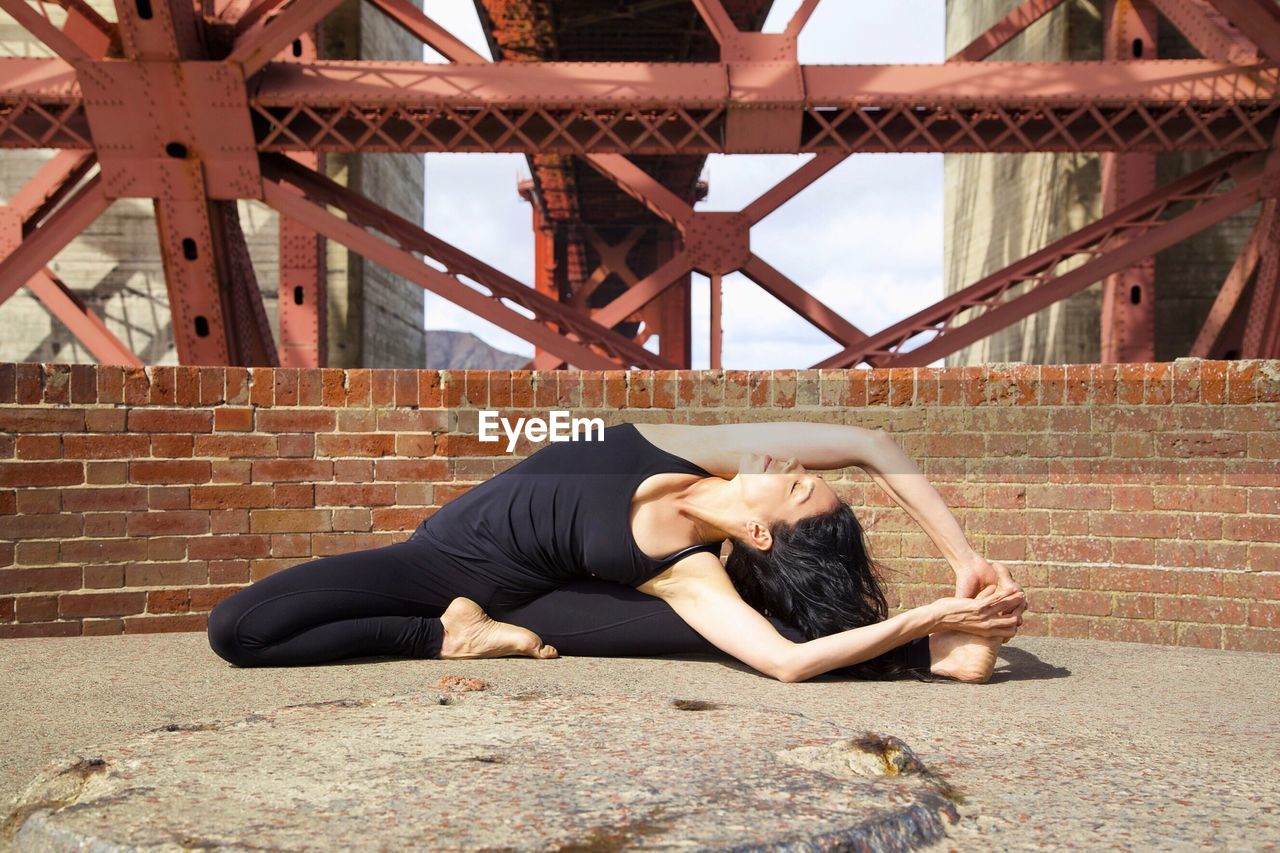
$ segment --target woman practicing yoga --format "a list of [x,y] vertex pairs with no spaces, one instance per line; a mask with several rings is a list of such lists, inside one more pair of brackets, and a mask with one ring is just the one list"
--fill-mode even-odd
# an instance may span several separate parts
[[[726,654],[787,683],[834,671],[865,678],[942,677],[976,683],[990,678],[999,645],[1021,625],[1026,597],[1001,563],[984,560],[971,548],[941,498],[886,432],[846,425],[785,422],[697,426],[622,423],[603,429],[604,440],[554,442],[438,509],[405,542],[343,555],[324,557],[277,572],[235,593],[212,610],[207,627],[212,650],[236,666],[295,666],[366,656],[460,659],[509,656],[649,656],[693,652]],[[859,465],[924,528],[956,572],[956,594],[887,618],[888,606],[860,524],[824,479],[806,469],[837,469]],[[718,555],[726,538],[733,546],[724,565]]]

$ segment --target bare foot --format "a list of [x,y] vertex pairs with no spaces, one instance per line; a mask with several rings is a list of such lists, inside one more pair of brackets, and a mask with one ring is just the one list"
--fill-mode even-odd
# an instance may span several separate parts
[[932,673],[968,683],[984,683],[990,679],[996,663],[998,651],[1003,643],[1002,638],[996,637],[987,638],[957,631],[940,631],[929,635],[929,641]]
[[514,656],[526,656],[543,659],[558,657],[558,652],[551,645],[545,645],[535,633],[522,627],[492,620],[477,603],[467,598],[460,597],[454,599],[440,617],[444,630],[444,637],[440,654],[440,659],[466,659]]

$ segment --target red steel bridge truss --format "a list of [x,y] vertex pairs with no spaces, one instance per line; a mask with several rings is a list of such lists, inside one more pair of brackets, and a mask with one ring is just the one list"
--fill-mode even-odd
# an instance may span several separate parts
[[[711,279],[711,367],[721,366],[721,277],[738,271],[831,337],[833,353],[814,367],[911,366],[931,363],[1098,281],[1104,281],[1102,360],[1153,359],[1153,254],[1257,204],[1261,212],[1192,349],[1192,356],[1280,357],[1280,6],[1273,0],[1102,0],[1106,57],[1100,62],[993,62],[986,57],[1065,0],[1027,0],[944,64],[802,66],[796,40],[819,0],[804,0],[783,33],[759,32],[771,0],[476,0],[497,62],[479,56],[405,0],[364,0],[450,61],[445,64],[317,59],[316,30],[342,0],[115,0],[117,21],[107,21],[83,0],[0,0],[0,7],[52,50],[52,57],[0,59],[0,147],[61,149],[0,211],[0,302],[26,285],[98,359],[114,364],[140,362],[46,265],[117,198],[153,199],[179,358],[185,364],[320,366],[325,354],[322,240],[332,240],[534,344],[536,368],[690,367],[690,273]],[[885,329],[860,329],[751,250],[751,228],[851,154],[862,152],[1084,152],[1102,153],[1104,211],[1100,219]],[[536,254],[533,286],[518,281],[325,176],[318,159],[326,152],[520,152],[529,156]],[[696,211],[703,160],[710,153],[806,153],[814,157],[740,211]],[[241,198],[257,199],[280,213],[280,336],[273,340],[235,208]],[[1191,150],[1215,151],[1217,160],[1164,186],[1155,185],[1155,154]],[[1182,32],[1203,58],[1154,58],[1159,19]],[[656,333],[657,353],[643,346]]]

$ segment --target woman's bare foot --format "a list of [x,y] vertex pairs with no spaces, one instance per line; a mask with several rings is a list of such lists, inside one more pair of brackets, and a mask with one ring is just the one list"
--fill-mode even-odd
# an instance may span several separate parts
[[994,670],[998,652],[1003,642],[999,637],[982,637],[958,631],[939,631],[929,635],[929,641],[932,673],[968,683],[984,683],[989,680]]
[[493,620],[477,603],[467,598],[460,597],[454,599],[440,617],[444,630],[444,637],[440,654],[440,659],[466,659],[514,656],[526,656],[543,659],[559,657],[553,646],[545,645],[535,633],[522,627]]

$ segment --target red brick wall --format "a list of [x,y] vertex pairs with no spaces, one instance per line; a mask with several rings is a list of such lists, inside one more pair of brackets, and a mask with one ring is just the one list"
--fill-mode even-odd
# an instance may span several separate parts
[[[474,438],[475,410],[492,407],[514,415],[557,408],[618,421],[834,420],[886,428],[935,484],[981,554],[1009,562],[1031,596],[1030,633],[1280,652],[1280,361],[1180,362],[1171,364],[1018,366],[860,371],[527,372],[114,367],[0,364],[0,637],[60,636],[204,629],[209,608],[242,585],[309,558],[396,542],[434,509],[514,461],[501,444],[480,444]],[[853,468],[834,484],[868,527],[872,553],[898,572],[892,595],[898,605],[913,605],[947,593],[949,571],[928,537],[862,473]]]

